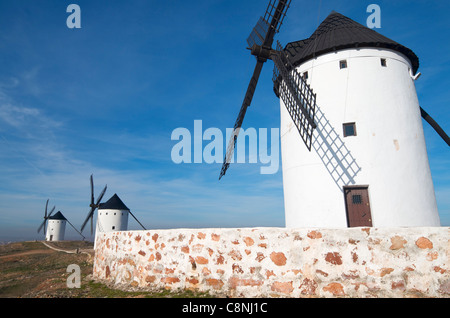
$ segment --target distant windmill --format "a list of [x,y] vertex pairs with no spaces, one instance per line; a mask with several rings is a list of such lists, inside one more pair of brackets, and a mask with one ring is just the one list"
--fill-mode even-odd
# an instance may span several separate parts
[[128,214],[130,214],[139,224],[145,231],[145,228],[137,219],[126,205],[120,199],[116,193],[105,203],[100,203],[106,191],[107,187],[106,185],[94,204],[94,189],[93,174],[90,178],[91,192],[91,201],[90,206],[91,208],[81,228],[81,232],[83,231],[88,221],[91,220],[91,236],[93,233],[93,219],[95,210],[98,210],[96,232],[126,231],[128,228]]
[[278,32],[291,0],[270,0],[265,16],[260,18],[247,41],[257,63],[234,127],[235,131],[229,143],[219,179],[225,175],[232,159],[237,137],[255,90],[263,64],[270,58],[274,63],[274,92],[280,99],[280,128],[286,227],[345,227],[368,226],[384,227],[407,226],[439,226],[440,222],[426,149],[421,117],[431,124],[449,146],[450,140],[443,130],[419,105],[414,83],[420,75],[417,71],[419,64],[418,58],[411,50],[364,26],[336,12],[332,12],[320,25],[310,38],[290,43],[284,48],[278,42],[276,50],[272,49],[274,35]]
[[[44,215],[44,220],[38,229],[38,234],[43,227],[47,242],[48,241],[60,241],[64,240],[65,234],[65,230],[66,222],[69,223],[76,232],[82,236],[84,241],[85,238],[68,220],[63,214],[59,211],[53,215],[53,211],[55,210],[55,205],[47,215],[48,204],[49,200],[47,200]],[[47,223],[47,229],[45,228]]]

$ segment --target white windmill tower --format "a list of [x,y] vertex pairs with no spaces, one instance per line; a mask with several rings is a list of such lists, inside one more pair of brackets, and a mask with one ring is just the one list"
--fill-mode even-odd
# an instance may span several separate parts
[[82,236],[84,241],[84,236],[74,227],[60,211],[54,214],[55,205],[48,214],[47,212],[48,204],[49,200],[47,200],[44,215],[44,220],[38,229],[38,234],[43,227],[46,238],[46,241],[63,241],[65,237],[66,222],[73,228]]
[[81,228],[81,233],[90,219],[91,223],[91,236],[93,233],[93,219],[95,210],[98,209],[96,228],[96,234],[100,232],[127,231],[128,227],[128,216],[131,215],[145,231],[145,228],[137,219],[126,205],[122,201],[116,193],[105,203],[100,203],[106,191],[107,187],[106,185],[97,199],[96,203],[94,203],[94,190],[93,175],[90,176],[91,194],[91,201],[90,206],[91,208]]
[[[274,79],[274,92],[280,97],[281,111],[281,140],[286,227],[343,227],[366,226],[384,227],[407,226],[439,226],[440,224],[425,144],[421,116],[431,124],[449,145],[449,138],[419,105],[414,83],[417,78],[418,58],[411,50],[336,12],[332,12],[323,22],[310,38],[288,44],[284,50],[279,45],[275,51],[266,42],[272,28],[273,22],[269,25],[268,19],[261,18],[250,37],[266,39],[262,44],[254,41],[249,43],[259,64],[270,58],[275,63]],[[235,142],[235,138],[230,143],[221,173],[222,178],[228,167]],[[240,129],[249,102],[244,102],[234,128]],[[277,7],[290,3],[280,0]],[[275,7],[274,1],[270,1],[269,9]],[[250,86],[255,87],[256,83],[253,78]]]
[[67,220],[64,216],[59,210],[58,212],[53,215],[49,217],[48,216],[47,222],[46,241],[62,241],[64,240],[66,224]]
[[128,215],[130,214],[130,210],[115,193],[109,200],[104,203],[101,203],[98,208],[98,216],[97,220],[96,231],[104,232],[117,231],[127,231],[128,227]]

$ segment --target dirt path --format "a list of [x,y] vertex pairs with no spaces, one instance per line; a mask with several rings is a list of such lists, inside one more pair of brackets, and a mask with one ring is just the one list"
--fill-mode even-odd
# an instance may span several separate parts
[[51,249],[44,249],[40,250],[40,249],[38,250],[32,250],[16,253],[0,256],[0,259],[8,259],[12,258],[25,256],[35,254],[46,254],[53,253],[57,252]]
[[[85,278],[92,273],[92,269],[91,256],[84,255],[84,250],[89,250],[90,244],[86,242],[64,242],[52,243],[37,241],[32,242],[16,242],[0,247],[0,298],[10,298],[23,297],[28,298],[51,297],[71,297],[86,292],[75,289],[68,289],[66,280],[68,276],[67,269],[68,265],[75,264],[79,266],[81,271],[81,275]],[[88,286],[88,280],[84,283]]]

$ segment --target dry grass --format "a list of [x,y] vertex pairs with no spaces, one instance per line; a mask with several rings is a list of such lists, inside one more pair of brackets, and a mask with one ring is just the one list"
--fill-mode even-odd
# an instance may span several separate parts
[[[81,241],[66,241],[51,244],[54,248],[66,250],[73,253],[57,251],[47,247],[41,242],[17,242],[0,246],[0,298],[131,298],[141,298],[145,297],[154,298],[174,298],[178,297],[187,298],[209,297],[208,294],[187,291],[176,293],[165,291],[150,292],[144,291],[128,291],[111,288],[101,283],[91,279],[92,273],[93,243]],[[71,273],[67,273],[67,268],[71,263],[79,266],[81,270],[81,288],[67,288],[67,279]],[[74,253],[77,249],[84,253]]]

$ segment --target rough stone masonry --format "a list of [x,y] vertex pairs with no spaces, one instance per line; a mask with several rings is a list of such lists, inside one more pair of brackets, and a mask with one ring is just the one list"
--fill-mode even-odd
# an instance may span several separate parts
[[426,228],[389,228],[309,229],[264,228],[220,229],[182,229],[99,233],[97,240],[93,274],[94,278],[118,285],[149,289],[162,288],[174,290],[189,289],[234,297],[429,297],[450,298],[450,275],[449,270],[450,248],[450,227],[432,227]]

